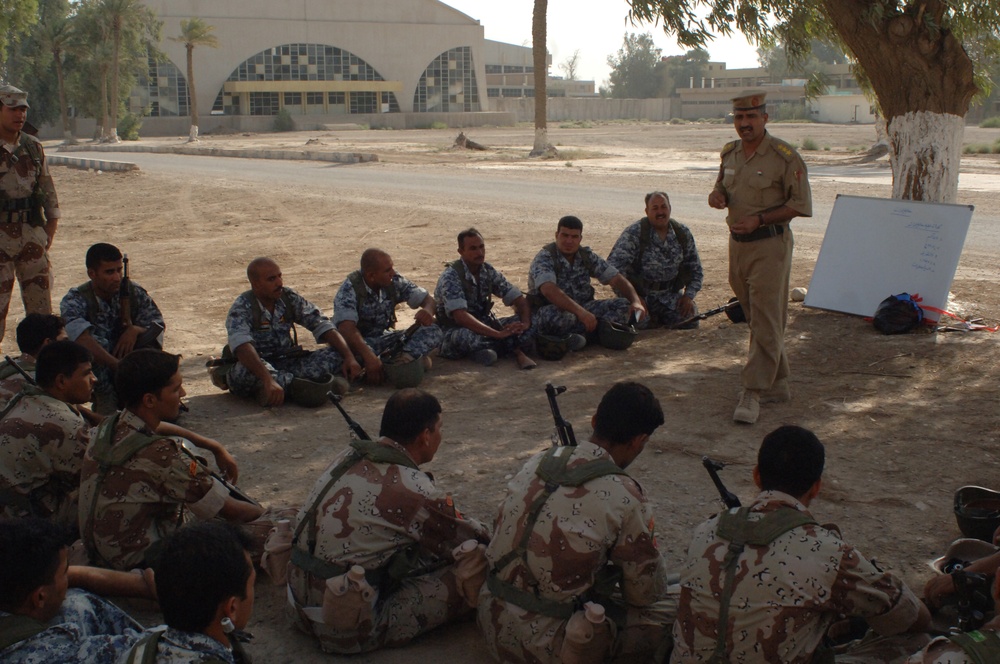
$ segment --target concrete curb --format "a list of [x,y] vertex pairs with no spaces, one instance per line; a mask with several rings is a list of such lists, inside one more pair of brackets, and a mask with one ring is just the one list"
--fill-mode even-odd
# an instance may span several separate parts
[[89,159],[62,156],[58,155],[46,155],[46,162],[50,165],[59,165],[84,170],[119,171],[119,172],[126,171],[141,170],[137,164],[129,162]]
[[94,151],[103,152],[137,152],[239,158],[262,159],[310,160],[343,163],[379,162],[378,155],[370,153],[331,152],[323,152],[308,150],[295,150],[291,151],[262,149],[236,149],[193,146],[157,146],[117,144],[113,145],[88,145],[60,146],[58,152]]

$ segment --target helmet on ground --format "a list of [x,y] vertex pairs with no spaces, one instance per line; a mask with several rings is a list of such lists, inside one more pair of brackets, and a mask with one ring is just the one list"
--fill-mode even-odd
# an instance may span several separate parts
[[385,374],[389,381],[398,389],[418,387],[422,380],[424,375],[424,365],[421,358],[406,360],[404,357],[403,361],[398,361],[384,364],[383,367]]
[[965,537],[992,542],[994,533],[1000,525],[1000,493],[978,486],[965,486],[956,491],[954,498],[954,510],[959,528]]
[[732,323],[738,324],[747,322],[746,316],[737,297],[732,297],[729,301],[729,303],[737,303],[725,310],[726,315]]
[[555,361],[561,360],[569,350],[569,335],[561,336],[557,336],[542,334],[535,335],[535,343],[537,352],[540,357],[546,360]]
[[598,326],[598,339],[600,344],[606,348],[617,350],[624,350],[630,346],[638,335],[634,327],[616,323],[606,319],[600,319]]
[[971,563],[994,554],[998,551],[998,548],[990,543],[978,539],[968,538],[961,538],[954,541],[943,556],[931,562],[930,566],[941,574],[948,574],[963,569]]

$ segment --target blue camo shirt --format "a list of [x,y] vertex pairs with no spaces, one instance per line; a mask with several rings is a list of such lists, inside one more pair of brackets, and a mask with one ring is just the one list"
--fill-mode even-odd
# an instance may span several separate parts
[[[685,250],[670,226],[666,239],[662,241],[655,230],[650,226],[650,242],[642,258],[641,276],[648,281],[662,282],[674,280],[683,265],[690,270],[691,278],[689,283],[685,285],[684,294],[693,299],[701,289],[703,281],[703,270],[693,236],[688,228],[681,223],[680,229],[687,239]],[[634,276],[632,266],[640,248],[641,220],[633,223],[624,229],[608,256],[608,262],[626,276]]]
[[488,263],[482,265],[478,279],[472,275],[465,263],[461,262],[460,269],[465,273],[465,277],[474,285],[475,295],[473,301],[468,301],[468,295],[463,287],[461,275],[450,265],[443,271],[437,283],[434,295],[439,312],[443,310],[449,318],[454,311],[464,309],[471,315],[481,321],[487,317],[489,300],[491,295],[499,296],[505,305],[510,306],[522,295],[521,291],[507,280],[501,273]]
[[296,346],[292,338],[292,323],[301,325],[313,334],[317,342],[322,342],[322,335],[335,328],[328,318],[323,315],[316,306],[292,290],[285,287],[284,293],[290,300],[292,307],[291,311],[287,311],[283,298],[277,299],[273,315],[261,304],[261,329],[253,330],[253,302],[256,298],[250,290],[236,298],[227,315],[226,324],[229,346],[233,351],[244,343],[252,342],[258,353],[264,355]]
[[358,298],[350,278],[346,279],[339,289],[334,299],[334,313],[333,322],[337,325],[344,321],[354,321],[360,329],[368,332],[363,336],[380,336],[391,327],[393,311],[398,303],[406,302],[411,309],[417,309],[427,297],[428,291],[396,273],[393,279],[396,295],[395,301],[390,301],[385,289],[379,289],[377,293],[365,284],[368,293],[360,312],[358,308]]
[[[98,296],[96,299],[99,311],[92,318],[96,321],[92,324],[88,318],[88,306],[86,297],[75,287],[69,290],[60,303],[60,313],[65,325],[67,335],[70,340],[76,341],[80,335],[89,330],[92,337],[107,351],[111,352],[121,336],[120,319],[120,299],[116,296],[107,301]],[[136,294],[138,310],[131,312],[133,322],[138,326],[147,327],[154,323],[164,326],[162,314],[153,300],[141,286],[132,281]]]
[[560,266],[558,276],[552,254],[546,246],[534,258],[529,269],[528,289],[531,294],[540,294],[539,289],[543,283],[554,283],[568,296],[579,304],[585,304],[593,300],[595,292],[590,280],[595,277],[605,286],[620,272],[597,254],[592,253],[591,269],[588,271],[587,261],[583,260],[582,252],[591,251],[589,247],[581,246],[572,265],[557,249],[556,254]]

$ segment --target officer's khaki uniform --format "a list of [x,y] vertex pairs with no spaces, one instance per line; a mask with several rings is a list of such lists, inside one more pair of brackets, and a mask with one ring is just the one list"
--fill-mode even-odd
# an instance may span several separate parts
[[[729,282],[747,317],[751,333],[748,360],[742,372],[742,388],[760,392],[770,389],[775,382],[790,375],[784,344],[790,272],[793,250],[793,238],[787,222],[760,233],[776,233],[779,227],[783,233],[748,242],[737,241],[731,233],[729,244]],[[728,208],[727,224],[731,225],[742,217],[786,205],[805,217],[812,216],[811,194],[805,165],[798,153],[788,144],[765,133],[763,140],[754,153],[747,158],[740,139],[727,144],[722,152],[722,163],[715,189],[726,196]]]

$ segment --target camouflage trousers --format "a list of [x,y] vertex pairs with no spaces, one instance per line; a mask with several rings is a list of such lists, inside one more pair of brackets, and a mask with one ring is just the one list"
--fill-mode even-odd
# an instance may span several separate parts
[[[441,328],[435,324],[419,327],[403,347],[403,352],[407,353],[414,358],[420,357],[428,354],[433,350],[441,345],[443,334]],[[388,330],[380,335],[372,335],[364,337],[365,341],[376,355],[392,348],[400,337],[405,333],[402,331]]]
[[[466,328],[460,326],[445,328],[439,351],[439,355],[444,358],[457,360],[470,355],[480,350],[492,349],[500,356],[510,355],[517,348],[523,349],[531,344],[534,334],[534,322],[531,327],[522,334],[501,339],[492,339],[478,334]],[[501,327],[511,323],[520,322],[519,316],[510,316],[497,321]],[[483,321],[487,325],[491,324]]]
[[[670,327],[688,318],[678,313],[678,304],[683,292],[659,291],[650,292],[645,298],[648,314],[636,327],[640,329],[646,329],[653,325],[658,325]],[[692,316],[698,313],[696,305]]]
[[[495,598],[485,586],[481,592],[478,608],[478,622],[490,652],[501,662],[558,662],[565,634],[566,620],[537,614]],[[612,645],[604,659],[620,659],[628,662],[665,661],[672,645],[671,630],[677,611],[679,595],[673,593],[646,607],[633,607],[617,603],[605,607],[609,617],[618,614],[617,622],[611,621]]]
[[19,282],[25,313],[37,313],[48,314],[52,313],[50,290],[52,285],[50,261],[45,247],[48,241],[44,228],[23,223],[0,223],[0,341],[5,334],[7,317],[15,279]]
[[[288,610],[292,621],[303,631],[316,637],[323,652],[339,654],[355,654],[387,647],[399,647],[407,644],[421,634],[470,614],[474,611],[461,596],[453,567],[447,567],[428,574],[404,580],[396,591],[386,596],[379,596],[374,607],[372,620],[361,623],[356,630],[347,632],[335,630],[322,622],[318,607],[304,608],[296,599],[293,587],[299,588],[304,574],[293,565],[289,567]],[[317,591],[313,589],[313,595],[318,596]]]
[[[533,326],[538,334],[557,336],[563,336],[571,333],[586,334],[584,326],[574,314],[560,309],[554,305],[546,304],[533,313]],[[605,300],[593,300],[581,306],[599,319],[606,319],[619,324],[626,324],[630,310],[630,302],[623,298],[613,298]]]
[[[287,358],[264,363],[272,377],[283,389],[287,389],[295,377],[318,382],[328,380],[330,376],[339,375],[343,362],[342,356],[333,348],[325,347],[314,351],[304,357]],[[247,367],[238,361],[228,372],[227,379],[230,391],[237,396],[253,396],[262,382]]]

